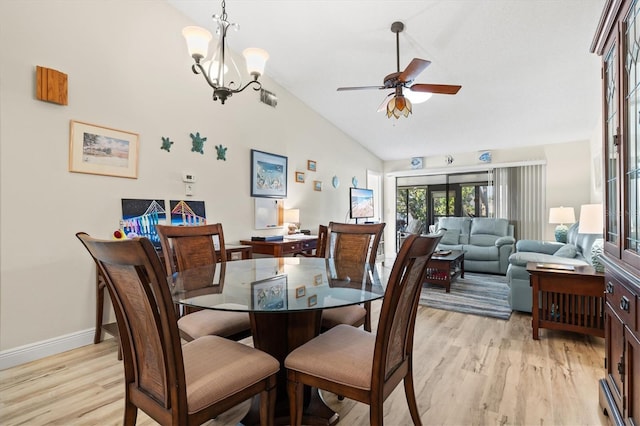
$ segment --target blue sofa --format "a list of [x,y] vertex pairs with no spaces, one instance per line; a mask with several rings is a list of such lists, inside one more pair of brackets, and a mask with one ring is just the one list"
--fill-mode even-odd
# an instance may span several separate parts
[[464,265],[465,271],[499,274],[506,275],[509,256],[513,253],[515,241],[514,236],[514,227],[506,219],[488,218],[452,217],[440,217],[434,231],[442,234],[442,238],[438,246],[438,250],[461,250],[465,251]]
[[579,265],[591,265],[591,248],[596,239],[601,238],[601,235],[579,234],[578,229],[579,224],[575,223],[569,229],[567,236],[567,243],[549,242],[533,240],[519,240],[516,245],[516,252],[509,257],[509,264],[507,272],[507,276],[510,289],[509,302],[513,310],[525,312],[532,312],[532,293],[529,274],[526,270],[526,264],[530,262],[555,263],[578,266]]

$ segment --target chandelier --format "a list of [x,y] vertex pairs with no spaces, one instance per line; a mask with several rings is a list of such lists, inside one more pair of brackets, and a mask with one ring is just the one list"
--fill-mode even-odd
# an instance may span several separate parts
[[[256,91],[262,89],[262,84],[257,80],[264,72],[266,62],[269,56],[267,52],[258,48],[248,48],[243,51],[248,73],[253,79],[243,85],[241,74],[232,56],[225,56],[228,50],[227,41],[227,33],[230,27],[237,31],[239,28],[238,24],[230,23],[227,19],[224,0],[222,0],[222,15],[212,15],[213,21],[217,24],[216,35],[220,38],[211,59],[207,61],[208,47],[213,35],[204,28],[193,26],[185,27],[182,32],[186,40],[189,53],[195,62],[192,66],[192,71],[196,74],[202,74],[206,81],[213,90],[213,101],[220,100],[223,105],[227,98],[246,89],[249,85]],[[238,77],[238,81],[225,82],[225,75],[230,68]]]

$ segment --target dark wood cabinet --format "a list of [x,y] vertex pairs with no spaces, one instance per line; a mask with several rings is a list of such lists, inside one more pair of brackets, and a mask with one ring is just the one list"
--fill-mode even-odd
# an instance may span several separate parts
[[640,425],[640,181],[640,19],[640,0],[607,0],[590,50],[602,56],[603,130],[603,150],[604,248],[602,259],[605,266],[605,328],[606,350],[605,357],[606,377],[600,381],[600,405],[612,424]]

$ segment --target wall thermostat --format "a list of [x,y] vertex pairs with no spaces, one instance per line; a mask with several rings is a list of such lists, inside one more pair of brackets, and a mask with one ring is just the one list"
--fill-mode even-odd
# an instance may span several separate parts
[[192,173],[187,172],[183,172],[182,177],[184,182],[187,183],[195,183],[196,181],[195,175]]

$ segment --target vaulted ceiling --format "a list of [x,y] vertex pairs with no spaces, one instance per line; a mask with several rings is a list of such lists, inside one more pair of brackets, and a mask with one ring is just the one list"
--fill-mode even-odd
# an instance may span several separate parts
[[[600,58],[588,51],[605,0],[439,0],[435,1],[365,0],[228,0],[225,5],[229,20],[240,25],[240,31],[231,33],[228,39],[230,48],[238,53],[247,47],[261,47],[270,53],[265,74],[346,133],[384,160],[583,140],[594,136],[600,115]],[[340,86],[381,85],[385,76],[396,71],[396,39],[390,28],[393,21],[402,21],[406,27],[400,35],[400,68],[404,69],[413,57],[431,60],[431,65],[415,79],[417,83],[460,84],[462,88],[457,95],[435,95],[425,103],[414,105],[410,118],[390,119],[376,110],[390,90],[335,91]],[[221,14],[219,1],[168,0],[169,4],[181,11],[197,25],[213,30],[212,14]]]

